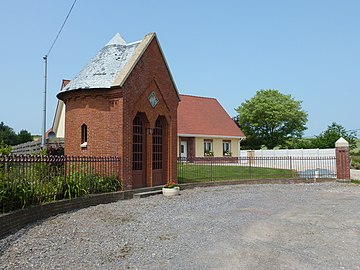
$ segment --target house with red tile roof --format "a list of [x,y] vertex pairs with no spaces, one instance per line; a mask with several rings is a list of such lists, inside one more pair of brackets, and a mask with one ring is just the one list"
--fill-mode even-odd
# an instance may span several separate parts
[[211,98],[187,95],[180,95],[181,100],[178,107],[178,126],[177,130],[178,146],[178,156],[185,158],[212,156],[218,157],[229,156],[239,156],[240,146],[240,141],[245,138],[244,134],[234,122],[221,105],[215,98]]

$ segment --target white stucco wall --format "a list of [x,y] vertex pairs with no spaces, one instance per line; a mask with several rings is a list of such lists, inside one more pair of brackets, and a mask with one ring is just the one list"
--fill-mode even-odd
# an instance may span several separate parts
[[59,100],[57,106],[53,123],[53,127],[52,128],[56,135],[56,137],[60,138],[64,138],[65,134],[65,104],[62,102],[64,101]]
[[62,108],[58,127],[57,132],[55,132],[57,137],[60,138],[64,138],[65,134],[65,104]]

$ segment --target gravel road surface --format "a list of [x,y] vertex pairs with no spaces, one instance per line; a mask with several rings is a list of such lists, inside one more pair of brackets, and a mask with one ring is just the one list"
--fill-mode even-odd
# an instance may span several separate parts
[[159,195],[141,199],[135,199],[92,207],[50,218],[29,226],[15,234],[0,240],[0,269],[318,269],[360,269],[360,185],[335,183],[275,185],[244,185],[202,188],[181,191],[181,195],[176,197],[166,197]]

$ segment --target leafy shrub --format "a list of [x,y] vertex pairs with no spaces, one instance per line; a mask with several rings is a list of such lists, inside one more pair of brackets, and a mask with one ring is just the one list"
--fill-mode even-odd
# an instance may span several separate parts
[[12,150],[11,146],[10,146],[6,144],[2,141],[0,141],[0,155],[8,155],[10,154]]
[[30,182],[26,181],[19,181],[12,183],[9,181],[4,181],[2,186],[0,189],[0,205],[3,205],[3,211],[5,212],[13,210],[19,208],[23,208],[27,206],[34,201],[34,191],[32,187]]
[[98,174],[90,173],[86,172],[86,170],[73,172],[71,169],[69,173],[65,175],[64,166],[56,166],[51,163],[35,163],[28,167],[23,165],[19,166],[10,163],[6,165],[6,170],[0,170],[0,212],[6,212],[36,204],[63,199],[69,199],[84,196],[89,194],[109,192],[117,191],[122,189],[122,182],[118,180],[116,176],[102,176]]
[[66,177],[66,182],[64,182],[64,191],[63,189],[64,198],[69,198],[69,199],[83,196],[89,194],[89,190],[88,189],[87,184],[89,184],[84,181],[85,176],[77,172],[75,172]]
[[50,144],[47,148],[47,155],[54,156],[63,156],[64,154],[64,148],[63,144],[57,143],[55,144]]
[[99,189],[99,193],[112,192],[122,190],[122,182],[118,180],[116,176],[104,176],[100,182],[101,184]]
[[354,169],[360,170],[360,154],[355,154],[357,155],[351,154],[351,168]]

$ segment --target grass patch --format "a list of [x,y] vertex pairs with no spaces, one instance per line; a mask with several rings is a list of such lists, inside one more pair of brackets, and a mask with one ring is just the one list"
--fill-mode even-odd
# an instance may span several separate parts
[[360,180],[351,180],[351,183],[358,184],[360,184]]
[[196,164],[178,163],[178,177],[179,183],[200,182],[206,181],[229,180],[254,179],[272,179],[289,178],[293,178],[299,175],[294,171],[283,169],[262,168],[245,166],[221,165],[200,165]]

